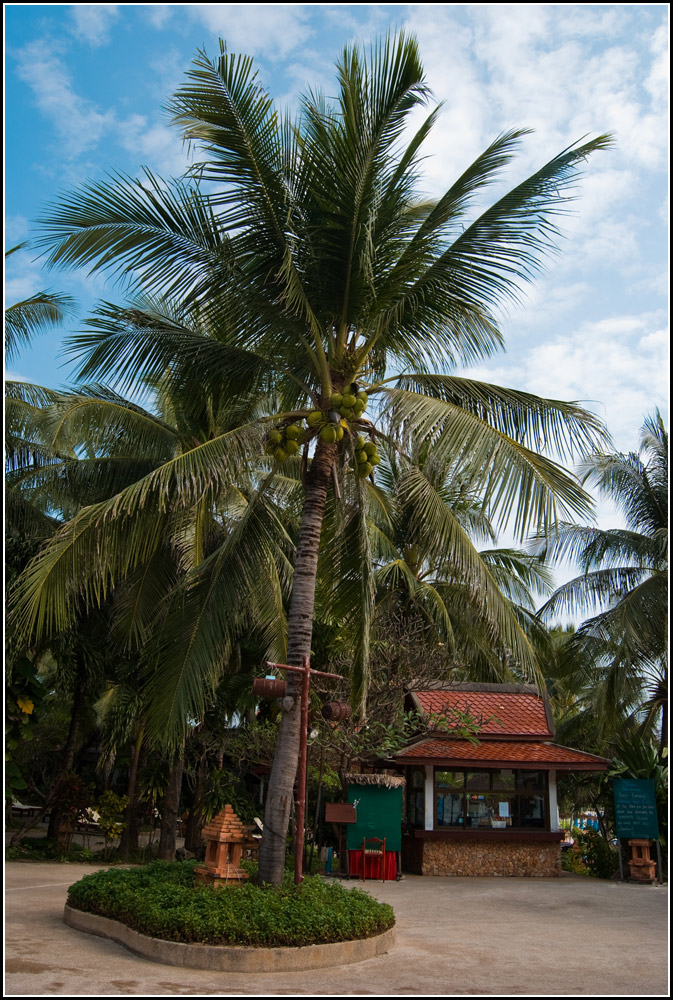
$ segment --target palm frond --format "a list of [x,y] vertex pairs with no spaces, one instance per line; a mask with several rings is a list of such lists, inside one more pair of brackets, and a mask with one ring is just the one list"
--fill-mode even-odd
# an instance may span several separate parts
[[479,417],[506,435],[536,451],[550,451],[566,459],[586,454],[600,444],[609,443],[610,439],[602,422],[593,414],[575,403],[543,398],[518,390],[455,376],[436,374],[405,374],[400,376],[398,384],[399,388],[418,393],[453,404]]
[[206,276],[212,282],[213,273],[218,270],[224,285],[231,268],[230,240],[218,224],[208,199],[181,181],[164,182],[145,168],[143,179],[137,180],[120,173],[112,173],[108,181],[86,184],[64,197],[37,221],[43,234],[35,241],[36,246],[47,247],[46,266],[87,267],[90,274],[99,271],[115,273],[125,288],[137,288],[178,298],[197,297]]
[[570,513],[587,516],[592,508],[591,499],[579,486],[576,480],[558,464],[529,449],[478,416],[454,403],[399,389],[386,388],[383,392],[387,400],[385,415],[391,434],[407,443],[409,452],[419,448],[432,451],[433,459],[457,464],[463,469],[467,478],[479,485],[483,502],[503,526],[507,523],[518,537],[523,538],[529,531],[548,532],[560,520],[568,520]]
[[173,458],[106,501],[84,508],[66,525],[28,567],[16,595],[18,629],[28,637],[62,630],[71,618],[77,604],[99,604],[115,584],[152,556],[162,541],[170,535],[171,525],[169,514],[173,508],[184,509],[194,505],[207,493],[213,498],[219,490],[235,479],[247,462],[251,444],[259,440],[259,426],[249,425],[228,432]]
[[291,549],[291,543],[283,528],[278,512],[261,491],[251,501],[245,513],[215,552],[181,580],[175,591],[167,596],[162,627],[151,647],[146,648],[143,670],[145,690],[149,705],[147,719],[148,733],[175,742],[184,734],[188,719],[201,719],[227,664],[227,653],[251,599],[256,627],[265,630],[268,652],[277,651],[285,628],[283,597],[287,587],[289,566],[285,553]]
[[586,573],[567,582],[557,589],[550,599],[537,612],[544,620],[550,620],[556,616],[576,612],[584,613],[615,599],[615,595],[622,594],[641,583],[647,571],[639,567],[617,567]]
[[46,290],[38,292],[24,300],[11,305],[5,309],[5,350],[7,361],[15,360],[21,348],[29,345],[33,337],[61,323],[75,311],[75,301],[71,296]]
[[579,525],[562,521],[557,527],[554,536],[534,538],[529,541],[529,548],[544,557],[555,560],[568,559],[577,562],[582,571],[587,573],[602,566],[609,568],[617,568],[621,566],[655,566],[660,555],[660,549],[656,540],[645,535],[623,529],[602,529],[595,526]]

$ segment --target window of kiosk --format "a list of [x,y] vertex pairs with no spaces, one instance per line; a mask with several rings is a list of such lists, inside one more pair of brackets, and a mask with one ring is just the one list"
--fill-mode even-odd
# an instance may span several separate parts
[[407,821],[411,826],[423,829],[425,824],[425,774],[423,770],[416,768],[411,773],[408,778],[407,785]]
[[547,829],[548,816],[547,801],[547,772],[507,769],[499,769],[475,771],[451,771],[435,769],[435,829],[450,828],[505,830],[510,829]]
[[465,772],[435,770],[435,779],[436,824],[438,828],[452,827],[461,827],[465,825],[464,806]]

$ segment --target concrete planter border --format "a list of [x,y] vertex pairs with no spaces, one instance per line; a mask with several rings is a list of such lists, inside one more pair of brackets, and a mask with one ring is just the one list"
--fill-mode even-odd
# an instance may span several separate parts
[[118,921],[72,908],[65,904],[63,919],[65,923],[76,930],[113,940],[134,953],[152,961],[168,965],[209,971],[269,973],[291,971],[306,971],[356,963],[385,954],[392,948],[395,942],[395,927],[374,937],[347,941],[296,947],[263,948],[259,947],[203,945],[170,941],[148,937]]

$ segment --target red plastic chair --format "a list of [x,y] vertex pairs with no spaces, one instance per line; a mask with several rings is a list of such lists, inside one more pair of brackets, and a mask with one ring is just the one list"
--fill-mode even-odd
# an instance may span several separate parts
[[361,872],[361,880],[366,880],[366,859],[380,858],[380,867],[381,881],[385,882],[386,866],[386,850],[385,846],[386,842],[385,838],[370,837],[372,838],[363,838],[362,849]]

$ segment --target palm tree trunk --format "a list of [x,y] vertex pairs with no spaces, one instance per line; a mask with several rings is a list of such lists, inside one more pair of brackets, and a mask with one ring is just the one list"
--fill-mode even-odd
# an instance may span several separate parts
[[14,833],[10,841],[10,846],[15,846],[25,834],[43,820],[47,812],[51,809],[47,835],[50,839],[57,840],[63,813],[56,802],[56,793],[60,780],[65,772],[71,770],[74,762],[85,691],[85,679],[84,670],[81,666],[77,673],[70,724],[62,759],[62,766],[53,782],[43,804],[38,813],[26,820],[18,831]]
[[[85,692],[85,684],[86,680],[84,666],[78,664],[73,700],[70,725],[63,753],[61,769],[55,783],[55,787],[65,772],[72,770],[76,750]],[[50,817],[47,836],[52,839],[57,840],[63,814],[57,803],[54,803]]]
[[170,772],[167,786],[163,797],[158,857],[163,860],[171,861],[175,860],[176,844],[176,833],[182,780],[183,764],[183,751],[179,750],[175,758]]
[[204,750],[198,765],[196,782],[194,790],[192,806],[189,815],[185,832],[185,849],[195,855],[200,855],[203,847],[203,843],[201,834],[204,824],[203,810],[208,772],[208,756],[206,751]]
[[135,743],[131,745],[131,761],[128,786],[128,804],[125,811],[125,824],[120,841],[119,854],[122,860],[127,861],[132,851],[137,851],[139,846],[138,807],[138,786],[137,779],[145,727],[141,727]]
[[[288,622],[288,665],[302,666],[304,656],[310,656],[317,570],[320,538],[327,494],[336,457],[336,446],[325,444],[320,439],[306,479],[306,492],[299,533]],[[298,763],[300,716],[299,684],[289,671],[286,678],[288,695],[282,702],[282,713],[276,749],[267,794],[262,842],[260,846],[259,875],[260,882],[278,884],[282,881],[286,849],[286,840]]]

